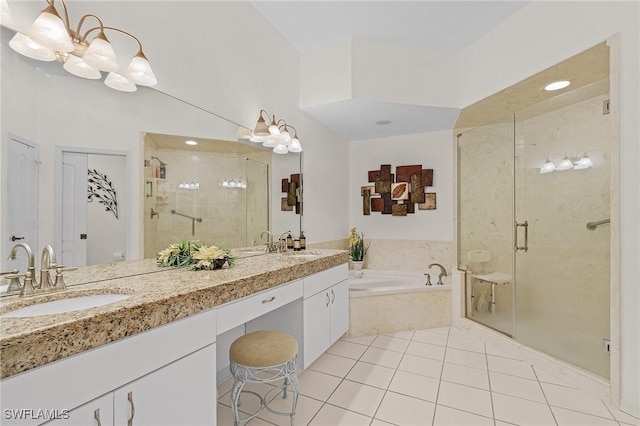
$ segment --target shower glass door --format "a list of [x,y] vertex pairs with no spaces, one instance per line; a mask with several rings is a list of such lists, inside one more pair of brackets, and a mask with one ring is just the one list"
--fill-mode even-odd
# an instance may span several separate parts
[[[458,136],[457,164],[458,178],[458,248],[459,268],[467,271],[465,288],[467,317],[510,336],[514,334],[513,301],[514,280],[498,283],[490,283],[488,275],[497,273],[509,277],[514,269],[513,228],[514,206],[514,125],[513,116],[505,118],[464,132]],[[469,253],[480,254],[475,257]]]
[[569,94],[578,99],[558,108],[540,104],[516,114],[515,129],[515,221],[517,225],[515,271],[516,280],[514,337],[520,342],[604,377],[609,377],[609,355],[603,347],[603,339],[609,339],[609,268],[610,230],[608,222],[589,230],[587,223],[608,220],[610,216],[610,138],[609,115],[603,114],[602,104],[608,97],[608,81],[589,86],[575,90]]

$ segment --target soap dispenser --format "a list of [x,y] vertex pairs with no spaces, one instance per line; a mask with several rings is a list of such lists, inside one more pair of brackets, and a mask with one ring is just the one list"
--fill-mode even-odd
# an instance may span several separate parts
[[301,250],[305,250],[306,248],[306,238],[303,231],[301,231],[299,238],[300,244],[300,248]]

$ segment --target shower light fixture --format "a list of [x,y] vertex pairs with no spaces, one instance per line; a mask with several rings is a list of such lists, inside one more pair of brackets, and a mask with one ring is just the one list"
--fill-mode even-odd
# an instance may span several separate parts
[[185,141],[186,146],[187,145],[194,146],[198,145],[198,142],[193,140],[189,140]]
[[[273,152],[279,154],[286,154],[289,152],[297,153],[303,151],[297,135],[297,130],[283,119],[276,120],[275,115],[270,119],[268,114],[265,110],[261,110],[254,130],[249,140],[256,143],[261,143],[266,147],[273,148]],[[271,120],[270,125],[267,126],[263,113],[267,115],[267,119]],[[291,136],[289,129],[294,130],[294,137]]]
[[[70,73],[79,77],[90,79],[102,79],[102,72],[108,73],[104,81],[105,85],[116,90],[131,92],[137,90],[137,85],[146,86],[155,86],[157,80],[143,51],[141,41],[132,34],[117,28],[105,26],[98,16],[91,14],[82,16],[75,30],[71,29],[67,7],[64,0],[59,0],[63,10],[64,21],[60,16],[54,4],[55,0],[46,0],[47,5],[25,33],[17,32],[9,44],[12,49],[21,54],[36,60],[47,61],[56,60],[64,64],[63,68]],[[116,32],[129,37],[136,41],[139,49],[122,75],[118,73],[120,68],[115,52],[104,31]],[[87,18],[97,19],[98,25],[81,33],[82,26]],[[5,15],[9,9],[5,0],[0,0],[2,7],[2,23],[5,24]],[[89,34],[97,32],[93,40],[89,41]]]
[[560,171],[564,171],[572,169],[579,170],[591,168],[594,164],[590,157],[585,153],[579,156],[570,158],[564,154],[562,161],[557,165],[553,162],[549,160],[549,157],[547,157],[545,162],[540,169],[539,173],[544,174],[552,172],[557,170]]

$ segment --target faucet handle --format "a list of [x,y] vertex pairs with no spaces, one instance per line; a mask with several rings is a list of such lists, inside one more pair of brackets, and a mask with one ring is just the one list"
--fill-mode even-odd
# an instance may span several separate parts
[[[10,271],[0,272],[0,276],[5,275],[14,275],[19,274],[19,270],[18,269],[14,269]],[[6,278],[10,278],[12,277],[8,277]]]
[[426,276],[426,284],[424,285],[430,286],[432,285],[430,277],[430,274],[428,273],[423,274]]

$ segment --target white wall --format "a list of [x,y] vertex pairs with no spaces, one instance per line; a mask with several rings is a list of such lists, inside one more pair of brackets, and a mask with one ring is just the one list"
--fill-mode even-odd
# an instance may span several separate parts
[[[369,238],[376,239],[409,240],[430,240],[453,241],[453,159],[452,130],[410,135],[379,139],[350,142],[349,187],[349,228],[355,226]],[[372,212],[367,216],[363,215],[361,191],[361,187],[371,185],[368,181],[368,170],[379,170],[381,164],[392,164],[392,174],[397,166],[421,164],[425,170],[430,168],[434,170],[433,186],[427,188],[427,192],[435,192],[437,199],[437,210],[416,210],[414,214],[401,217]],[[345,229],[343,236],[348,236],[348,229]]]
[[[640,322],[638,307],[640,296],[638,285],[640,249],[640,195],[638,190],[640,154],[638,142],[640,135],[638,118],[640,111],[638,94],[640,90],[639,68],[640,62],[640,4],[636,2],[531,2],[509,19],[464,51],[462,55],[462,107],[467,106],[607,39],[616,33],[620,33],[620,161],[621,295],[621,334],[620,396],[622,408],[636,415],[640,415],[640,355],[638,329]],[[614,395],[617,389],[611,389]]]

